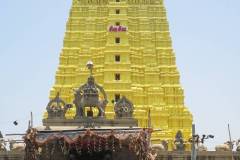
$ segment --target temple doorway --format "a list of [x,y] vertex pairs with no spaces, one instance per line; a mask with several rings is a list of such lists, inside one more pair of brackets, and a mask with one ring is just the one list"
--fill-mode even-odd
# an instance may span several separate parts
[[71,150],[69,153],[69,155],[68,160],[137,160],[137,159],[136,155],[132,152],[130,152],[127,148],[123,148],[117,152],[108,151],[94,152],[90,153],[85,151],[80,154],[75,150]]

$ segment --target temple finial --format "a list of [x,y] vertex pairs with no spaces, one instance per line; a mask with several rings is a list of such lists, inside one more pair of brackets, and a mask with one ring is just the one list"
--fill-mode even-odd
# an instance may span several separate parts
[[88,61],[86,65],[90,72],[90,76],[92,76],[93,66],[94,66],[92,61],[90,61],[92,60]]

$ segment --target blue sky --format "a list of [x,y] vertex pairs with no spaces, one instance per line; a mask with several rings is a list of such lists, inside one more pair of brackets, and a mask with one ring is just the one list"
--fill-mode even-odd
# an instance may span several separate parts
[[[177,65],[180,72],[182,85],[185,91],[185,102],[193,114],[197,129],[198,134],[214,134],[216,139],[207,141],[210,148],[225,141],[228,137],[227,128],[227,124],[230,123],[234,139],[240,138],[240,62],[240,20],[240,0],[165,0],[166,7],[168,12],[168,17],[173,44],[177,59]],[[25,0],[12,0],[10,1],[2,1],[0,7],[0,17],[1,21],[0,30],[0,97],[0,128],[4,133],[17,132],[23,132],[27,126],[27,121],[30,116],[30,111],[34,112],[34,121],[35,125],[41,124],[42,113],[48,101],[49,91],[54,82],[54,76],[58,64],[59,56],[62,46],[66,22],[71,4],[71,0],[43,0],[39,1]],[[19,126],[13,126],[11,122],[18,119]]]

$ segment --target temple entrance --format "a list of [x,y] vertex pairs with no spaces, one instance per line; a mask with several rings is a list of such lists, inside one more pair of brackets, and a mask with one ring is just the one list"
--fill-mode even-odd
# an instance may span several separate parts
[[95,152],[89,153],[86,151],[81,153],[81,155],[78,154],[76,150],[71,150],[73,151],[70,151],[69,155],[68,160],[113,160],[113,155],[111,151],[107,151]]
[[78,154],[76,150],[71,150],[69,153],[68,159],[66,160],[137,160],[137,158],[135,154],[131,152],[126,148],[124,148],[116,152],[108,151],[95,152],[89,153],[86,151],[81,153],[81,155]]
[[145,129],[133,128],[116,128],[112,129],[104,128],[92,129],[58,130],[38,130],[34,128],[30,128],[27,132],[25,139],[26,148],[25,149],[25,159],[28,160],[144,160],[150,160],[149,156],[150,154],[148,144],[148,138],[150,131]]
[[135,154],[134,152],[129,150],[128,146],[122,146],[122,148],[121,149],[117,148],[113,151],[112,149],[106,150],[105,146],[101,146],[101,147],[98,146],[94,149],[88,146],[89,147],[79,150],[75,147],[68,148],[63,147],[63,143],[60,141],[53,141],[42,147],[41,148],[41,153],[37,155],[36,154],[38,160],[137,160],[136,152]]
[[60,146],[58,145],[54,147],[53,148],[52,144],[49,144],[47,148],[45,146],[42,151],[38,158],[40,160],[137,160],[137,158],[136,154],[130,151],[129,151],[127,147],[123,147],[122,149],[115,151],[114,152],[110,150],[97,151],[95,152],[88,150],[84,150],[78,151],[74,148],[71,149],[66,152],[62,150]]

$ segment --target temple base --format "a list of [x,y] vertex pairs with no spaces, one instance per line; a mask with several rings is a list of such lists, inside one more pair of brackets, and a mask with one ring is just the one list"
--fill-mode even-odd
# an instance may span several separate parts
[[85,117],[87,118],[75,119],[63,119],[57,118],[47,119],[43,119],[43,125],[47,127],[52,126],[75,126],[91,128],[99,127],[137,127],[138,125],[138,123],[136,119],[130,118],[115,119],[113,120],[102,118],[93,118]]

